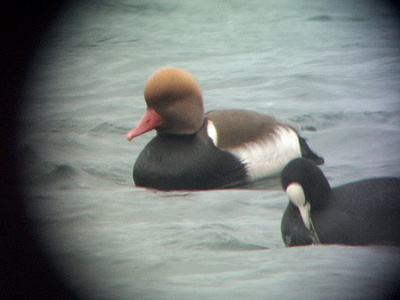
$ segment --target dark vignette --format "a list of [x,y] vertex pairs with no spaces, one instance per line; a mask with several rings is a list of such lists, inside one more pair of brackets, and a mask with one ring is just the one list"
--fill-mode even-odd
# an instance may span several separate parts
[[32,61],[42,33],[62,9],[67,1],[59,0],[53,1],[37,0],[33,1],[7,0],[0,3],[0,22],[1,26],[0,51],[0,140],[0,219],[1,225],[0,242],[0,258],[1,262],[0,287],[1,299],[78,299],[70,289],[64,285],[50,265],[31,232],[31,225],[25,214],[20,191],[21,187],[18,177],[17,157],[15,152],[16,138],[16,129],[19,106],[21,105],[20,95],[27,69]]
[[[30,64],[33,60],[43,32],[52,22],[61,11],[65,4],[73,1],[61,0],[35,0],[31,1],[17,0],[5,1],[0,4],[0,117],[0,260],[0,290],[2,299],[78,299],[77,295],[69,287],[64,284],[59,276],[52,267],[40,248],[31,230],[31,224],[24,211],[23,200],[21,196],[21,183],[18,178],[17,156],[15,151],[16,139],[16,127],[21,100],[21,90],[24,84],[25,76]],[[384,1],[395,10],[400,19],[400,6],[398,0]],[[399,299],[400,291],[400,286],[397,286],[395,291],[389,292],[387,299]]]

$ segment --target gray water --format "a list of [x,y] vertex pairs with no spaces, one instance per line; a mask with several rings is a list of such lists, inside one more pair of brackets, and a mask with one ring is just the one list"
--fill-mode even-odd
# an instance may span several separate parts
[[145,110],[143,87],[149,76],[160,68],[167,66],[182,67],[193,73],[202,86],[206,110],[225,108],[242,108],[292,119],[318,130],[303,133],[312,149],[326,159],[322,169],[333,186],[343,183],[374,176],[400,176],[400,33],[399,18],[391,8],[377,1],[277,0],[269,1],[223,0],[164,1],[95,0],[74,2],[62,12],[44,36],[25,87],[26,102],[22,119],[20,146],[26,185],[26,206],[44,249],[52,260],[54,267],[69,285],[90,299],[382,299],[389,286],[399,281],[396,274],[400,268],[400,252],[398,248],[378,246],[356,247],[337,245],[285,248],[280,235],[280,220],[288,200],[282,191],[276,178],[256,183],[253,188],[186,192],[163,192],[135,187],[132,178],[132,166],[140,151],[156,133],[150,132],[127,143],[125,133],[137,124]]

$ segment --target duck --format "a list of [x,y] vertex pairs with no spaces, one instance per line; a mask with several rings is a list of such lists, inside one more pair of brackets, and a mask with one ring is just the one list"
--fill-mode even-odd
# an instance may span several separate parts
[[358,246],[363,245],[400,245],[400,178],[394,177],[383,177],[369,178],[352,182],[331,188],[329,183],[321,169],[312,161],[302,158],[294,158],[283,168],[281,175],[281,184],[290,200],[283,214],[281,221],[281,232],[284,243],[287,247],[317,244],[337,244]]
[[150,77],[144,87],[144,96],[147,106],[146,110],[138,125],[126,134],[128,141],[154,129],[157,134],[145,147],[136,159],[133,170],[133,179],[136,186],[164,190],[201,190],[232,187],[266,177],[277,176],[287,162],[292,158],[302,156],[322,164],[323,158],[314,153],[303,138],[299,136],[300,126],[295,122],[287,119],[264,115],[256,112],[240,109],[229,109],[215,110],[205,113],[202,93],[199,83],[191,73],[183,69],[174,67],[167,67],[159,70]]

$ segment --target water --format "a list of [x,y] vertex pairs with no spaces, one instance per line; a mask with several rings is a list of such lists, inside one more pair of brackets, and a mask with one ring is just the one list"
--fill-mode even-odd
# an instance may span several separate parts
[[206,110],[225,108],[242,108],[293,119],[305,126],[314,126],[318,131],[303,133],[312,149],[325,158],[326,163],[322,169],[333,186],[362,178],[377,176],[400,176],[400,34],[399,17],[391,8],[376,1],[200,1],[154,1],[102,0],[73,2],[46,32],[26,85],[20,148],[26,185],[26,206],[45,248],[55,267],[68,284],[90,299],[379,299],[398,279],[395,274],[400,268],[400,250],[392,247],[351,247],[338,245],[285,248],[280,235],[280,220],[288,201],[280,188],[278,179],[264,180],[247,189],[188,192],[162,192],[134,187],[131,167],[141,150],[154,135],[152,131],[127,143],[124,132],[135,126],[144,112],[143,87],[149,76],[161,67],[172,66],[184,68],[193,73],[202,85]]

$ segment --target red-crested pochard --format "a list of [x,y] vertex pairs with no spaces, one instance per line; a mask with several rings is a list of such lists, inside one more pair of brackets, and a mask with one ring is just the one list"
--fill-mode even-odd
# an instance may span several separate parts
[[315,154],[298,134],[300,127],[297,123],[286,119],[277,118],[246,110],[232,109],[210,111],[204,115],[203,98],[199,83],[192,74],[183,69],[168,67],[160,70],[151,76],[145,86],[144,95],[147,105],[147,109],[142,119],[136,127],[127,133],[127,139],[130,140],[153,129],[157,130],[157,136],[150,141],[137,158],[132,175],[137,186],[154,188],[162,190],[201,189],[221,188],[252,180],[278,175],[287,162],[296,157],[305,157],[319,164],[323,164],[323,159]]

